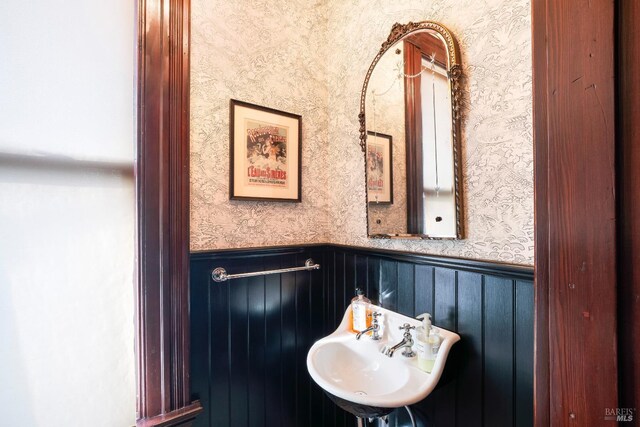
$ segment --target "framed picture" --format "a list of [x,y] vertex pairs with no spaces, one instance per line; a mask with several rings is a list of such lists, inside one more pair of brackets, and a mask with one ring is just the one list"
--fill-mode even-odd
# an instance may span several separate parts
[[232,99],[230,103],[230,200],[259,200],[301,202],[301,116]]
[[393,204],[393,187],[392,136],[376,132],[368,131],[366,143],[367,190],[368,203],[380,203]]

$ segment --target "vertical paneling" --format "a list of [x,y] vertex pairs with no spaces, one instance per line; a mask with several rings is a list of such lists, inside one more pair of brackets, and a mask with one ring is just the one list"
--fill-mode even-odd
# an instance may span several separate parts
[[[534,370],[533,361],[530,356],[534,351],[533,343],[534,339],[532,327],[534,319],[533,307],[534,303],[534,294],[533,289],[528,282],[516,281],[515,296],[514,337],[515,365],[514,369],[515,379],[514,398],[515,402],[514,413],[514,420],[520,420],[522,427],[533,426],[533,407],[531,403],[533,399],[533,374]],[[531,420],[527,424],[526,420]]]
[[[248,399],[248,407],[249,425],[256,427],[268,427],[265,423],[265,401],[266,397],[264,372],[265,372],[266,341],[265,318],[265,278],[259,277],[253,277],[248,280],[247,290],[248,302],[248,311],[247,320],[248,324],[247,343]],[[260,268],[264,268],[264,263],[260,262]]]
[[[221,285],[229,288],[229,305],[228,309],[229,323],[227,335],[229,343],[229,371],[230,379],[229,386],[230,408],[229,424],[234,425],[248,425],[249,421],[248,404],[249,385],[248,378],[249,359],[248,326],[248,283],[250,279],[238,279],[233,282],[227,282]],[[215,319],[217,313],[212,313]]]
[[[333,308],[335,313],[333,321],[333,326],[329,326],[329,330],[334,330],[336,326],[341,322],[346,306],[347,294],[345,280],[345,271],[346,267],[345,262],[345,253],[341,251],[337,251],[335,255],[335,278],[333,283],[335,291],[335,304]],[[332,425],[339,426],[345,425],[347,417],[346,412],[334,405],[334,416]],[[349,293],[349,300],[353,297],[353,293]]]
[[[273,426],[353,427],[355,419],[333,404],[310,378],[306,368],[306,354],[314,341],[336,329],[357,286],[365,287],[368,297],[388,308],[413,316],[426,312],[433,313],[436,326],[457,331],[462,339],[453,348],[439,385],[428,398],[412,407],[419,425],[457,426],[532,426],[533,297],[532,272],[512,271],[493,264],[478,265],[462,260],[437,262],[431,258],[412,255],[398,256],[356,249],[324,246],[309,248],[260,250],[257,254],[250,251],[194,255],[191,272],[192,362],[192,392],[204,404],[205,414],[196,421],[196,426],[234,427]],[[239,279],[224,283],[213,283],[208,276],[212,269],[221,266],[232,272],[274,269],[302,264],[310,255],[322,264],[322,270]],[[406,412],[402,409],[391,414],[389,426],[405,427],[410,425]]]
[[513,367],[514,361],[514,326],[513,281],[506,279],[485,276],[484,285],[483,314],[484,326],[484,396],[484,415],[485,425],[498,427],[513,425],[513,411],[514,403],[513,399],[514,383]]
[[[306,363],[306,357],[309,349],[308,343],[312,342],[310,311],[310,279],[311,275],[307,272],[291,273],[295,275],[296,297],[295,310],[296,308],[296,357],[294,366],[291,369],[295,371],[296,381],[296,425],[310,425],[309,421],[310,403],[309,399],[310,387],[310,378],[307,372]],[[297,261],[292,265],[304,265],[305,258],[298,254]]]
[[[216,290],[209,286],[191,287],[190,295],[191,301],[190,305],[191,315],[191,335],[199,339],[192,340],[190,353],[191,361],[191,372],[201,373],[197,375],[191,375],[191,390],[202,390],[194,398],[199,400],[204,408],[208,408],[212,405],[209,390],[210,383],[209,370],[210,363],[217,361],[219,354],[214,355],[210,354],[210,344],[212,329],[210,321],[211,295]],[[209,412],[204,412],[194,421],[194,426],[212,425]],[[191,275],[198,277],[207,277],[207,272],[203,265],[194,265],[191,269]],[[228,405],[223,401],[222,405],[227,409]],[[226,341],[226,332],[223,337]]]
[[[445,268],[436,268],[434,276],[435,278],[435,284],[433,319],[434,325],[442,327],[446,329],[456,331],[457,329],[457,303],[456,299],[457,289],[457,274],[456,270]],[[435,425],[456,425],[456,398],[457,376],[454,376],[448,381],[441,382],[439,388],[433,392],[431,400],[434,408],[433,421]],[[456,348],[453,350],[449,361],[454,361]]]
[[[368,254],[369,295],[380,294],[384,306],[409,315],[416,315],[426,312],[431,313],[437,326],[456,331],[461,335],[461,341],[452,348],[447,366],[439,384],[429,397],[412,407],[419,424],[443,426],[533,426],[533,273],[529,271],[527,280],[517,280],[521,275],[509,277],[509,273],[497,271],[493,276],[491,269],[476,272],[467,270],[462,259],[458,267],[431,265],[417,256],[411,256],[414,262],[401,261],[399,257]],[[389,425],[401,427],[411,426],[404,408],[391,413]]]
[[415,276],[415,265],[408,263],[398,263],[397,268],[397,277],[396,281],[397,291],[397,311],[408,316],[415,317],[415,282],[414,284]]
[[414,308],[415,314],[418,315],[425,313],[433,313],[434,309],[433,299],[434,293],[434,267],[422,265],[415,265],[415,277],[414,284],[415,282],[414,296],[415,294]]
[[[324,336],[324,329],[322,321],[323,317],[324,297],[323,293],[324,279],[322,274],[316,274],[314,275],[309,275],[309,303],[308,320],[310,328],[310,336],[306,343],[307,346],[318,338]],[[322,389],[309,379],[308,404],[309,404],[308,421],[307,425],[320,427],[325,425],[323,402],[325,398]],[[323,253],[319,251],[313,251],[311,254],[312,258],[323,265],[325,265]],[[305,346],[303,353],[303,366],[306,371],[306,353],[308,349]]]
[[335,323],[336,314],[338,305],[336,302],[335,294],[336,270],[336,252],[331,252],[326,254],[325,258],[327,261],[324,267],[325,287],[324,291],[326,296],[325,317],[324,331],[325,335],[331,332],[330,325]]
[[[323,334],[325,336],[331,332],[331,325],[335,323],[334,313],[336,305],[334,292],[335,276],[335,252],[332,251],[325,253],[324,260],[326,261],[323,267],[324,287],[323,291],[325,295]],[[323,400],[323,414],[324,422],[328,425],[335,421],[336,406],[326,397]]]
[[374,302],[379,304],[381,300],[380,291],[380,263],[375,259],[367,256],[367,278],[368,276],[367,296]]
[[381,306],[389,310],[397,311],[398,301],[398,288],[397,277],[398,267],[397,262],[383,259],[378,262],[380,262],[380,272],[378,285],[379,301]]
[[441,268],[436,268],[434,276],[435,278],[434,307],[432,315],[434,324],[438,325],[446,329],[456,330],[456,316],[457,312],[456,299],[456,270]]
[[[325,277],[323,271],[292,273],[237,279],[222,283],[214,283],[209,277],[213,268],[221,266],[233,273],[302,265],[309,253],[292,253],[258,256],[247,254],[240,256],[220,256],[192,261],[191,317],[194,327],[191,339],[193,351],[192,393],[206,403],[205,414],[196,420],[196,426],[277,426],[323,425],[323,394],[311,381],[306,370],[306,353],[315,340],[324,335]],[[324,258],[324,251],[314,251],[313,256],[316,260]]]
[[[336,326],[340,322],[344,313],[344,309],[346,305],[345,302],[347,295],[345,287],[345,252],[336,252],[335,257],[335,275],[333,284],[335,297],[333,310],[334,314],[333,322]],[[350,295],[350,299],[354,296]]]
[[[280,356],[281,366],[281,372],[283,383],[282,388],[281,413],[282,421],[284,426],[296,426],[296,405],[297,401],[296,392],[296,373],[295,369],[297,344],[296,341],[296,292],[295,273],[280,274],[281,280],[282,309],[281,316],[281,352]],[[296,265],[296,259],[295,255],[286,255],[281,257],[283,266],[292,266]]]
[[364,290],[368,296],[369,295],[368,274],[368,257],[361,255],[355,255],[355,286]]
[[[469,427],[482,425],[483,414],[483,305],[478,303],[483,301],[483,276],[476,273],[458,272],[458,308],[457,317],[458,323],[457,332],[461,337],[461,341],[456,344],[458,352],[466,355],[460,362],[458,375],[457,414],[458,425]],[[533,352],[528,355],[530,360]]]
[[[282,308],[281,275],[264,276],[265,286],[265,317],[264,321],[266,342],[265,371],[265,419],[269,421],[269,425],[284,425],[282,413],[284,405],[282,398],[284,389],[283,378],[282,351]],[[279,258],[265,258],[263,264],[265,269],[281,269],[282,265]]]
[[[208,343],[209,365],[208,376],[210,383],[210,406],[206,407],[204,415],[196,419],[195,426],[220,425],[230,424],[231,416],[231,378],[230,361],[231,349],[230,344],[231,340],[230,317],[230,304],[231,298],[229,286],[213,286],[213,282],[204,267],[205,276],[203,279],[204,287],[210,288],[209,293],[209,313],[208,311],[210,330]],[[235,268],[237,263],[230,262],[222,265],[231,271]],[[197,284],[192,283],[191,289],[197,288]],[[204,422],[209,417],[210,424]],[[192,371],[192,377],[198,377]],[[199,395],[205,395],[203,390]],[[196,341],[192,336],[192,343]]]

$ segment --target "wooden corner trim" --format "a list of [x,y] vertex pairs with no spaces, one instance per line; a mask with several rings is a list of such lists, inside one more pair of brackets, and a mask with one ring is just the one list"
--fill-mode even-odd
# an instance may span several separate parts
[[139,419],[135,427],[173,427],[190,425],[194,418],[202,412],[203,408],[200,401],[194,401],[189,405],[166,414],[160,415],[145,419]]
[[179,425],[170,420],[199,413],[191,401],[189,375],[189,154],[189,116],[190,0],[138,0],[137,21],[137,157],[135,174],[136,184],[137,214],[136,314],[137,410],[138,425],[149,426]]

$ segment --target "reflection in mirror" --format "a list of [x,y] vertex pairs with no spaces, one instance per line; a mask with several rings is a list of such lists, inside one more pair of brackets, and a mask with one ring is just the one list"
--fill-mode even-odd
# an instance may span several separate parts
[[457,115],[459,65],[457,45],[449,32],[437,23],[427,21],[403,26],[397,24],[370,67],[364,87],[361,102],[361,137],[366,160],[368,215],[368,229],[370,237],[395,238],[462,238],[458,156],[459,150],[459,119]]

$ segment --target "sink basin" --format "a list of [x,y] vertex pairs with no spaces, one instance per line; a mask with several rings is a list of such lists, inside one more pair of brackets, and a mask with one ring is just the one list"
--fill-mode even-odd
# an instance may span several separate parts
[[[461,338],[456,334],[438,327],[443,340],[431,373],[419,370],[417,357],[408,358],[403,356],[401,351],[396,351],[392,358],[381,353],[382,348],[393,346],[402,340],[403,331],[398,328],[406,323],[417,327],[421,325],[420,321],[380,307],[372,305],[372,310],[383,313],[382,339],[374,342],[369,335],[364,335],[357,341],[354,333],[350,331],[351,307],[348,308],[337,330],[330,335],[317,341],[310,349],[307,359],[307,368],[314,381],[330,395],[338,405],[372,407],[371,411],[361,408],[355,412],[345,407],[358,416],[375,413],[379,416],[385,414],[383,408],[388,408],[387,413],[394,409],[421,401],[434,389],[442,373],[451,346]],[[415,342],[415,329],[412,333]]]
[[343,398],[337,390],[344,392],[349,397],[351,392],[358,395],[379,396],[394,393],[408,383],[410,375],[408,365],[397,363],[393,366],[381,357],[368,357],[367,351],[377,352],[377,350],[365,345],[357,346],[350,346],[343,341],[329,341],[319,346],[314,358],[316,372],[326,381],[331,384],[333,393]]

